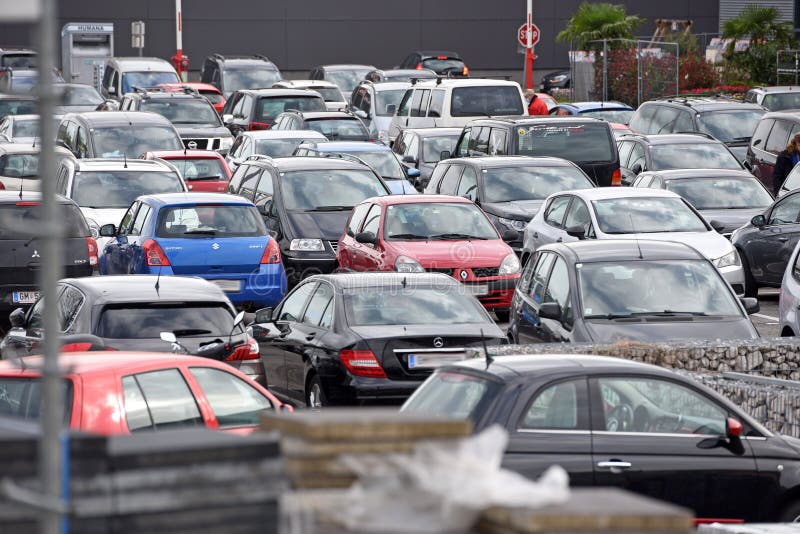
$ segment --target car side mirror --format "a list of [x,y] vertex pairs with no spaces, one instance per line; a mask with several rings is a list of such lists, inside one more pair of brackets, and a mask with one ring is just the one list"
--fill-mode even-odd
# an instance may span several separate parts
[[542,304],[539,309],[538,313],[539,317],[544,319],[561,320],[562,312],[560,304],[556,302],[548,302]]
[[355,115],[361,119],[364,120],[368,119],[368,115],[365,111],[360,109],[356,109],[354,112]]
[[402,158],[402,162],[407,164],[416,165],[417,161],[413,156],[409,155],[406,155]]
[[751,225],[755,226],[756,227],[762,227],[766,225],[767,224],[766,217],[762,214],[763,215],[758,215],[754,216],[751,220]]
[[356,234],[355,239],[358,243],[367,244],[377,245],[377,236],[371,231],[360,232],[360,233]]
[[109,111],[116,111],[120,109],[120,102],[119,102],[115,100],[107,99],[102,105],[102,110]]
[[117,94],[117,88],[114,86],[109,86],[111,87],[107,87],[107,90],[108,94],[114,95]]
[[519,237],[519,233],[517,230],[509,229],[508,229],[503,232],[502,237],[503,241],[514,241],[518,239]]
[[712,220],[708,222],[712,228],[719,233],[720,233],[724,230],[725,226],[724,224],[719,221],[715,220]]
[[274,321],[272,317],[273,313],[273,308],[269,307],[260,309],[255,312],[255,323],[270,323]]
[[762,140],[761,139],[757,139],[752,142],[753,146],[756,146],[760,144]]
[[730,439],[736,438],[740,438],[743,432],[743,425],[737,420],[731,417],[726,419],[726,436]]
[[397,105],[395,104],[390,104],[386,106],[386,113],[390,115],[394,115],[396,113]]
[[440,152],[440,160],[442,160],[449,159],[451,156],[451,152],[447,150],[444,150]]
[[406,170],[406,173],[409,178],[416,178],[420,176],[421,174],[420,170],[419,170],[415,168],[410,168]]
[[226,123],[231,122],[233,119],[233,115],[231,114],[224,114],[222,117],[223,122]]
[[758,313],[760,310],[760,306],[757,298],[749,297],[743,297],[739,299],[748,315]]
[[237,326],[241,325],[244,321],[245,317],[245,311],[241,311],[237,313],[237,314],[234,318],[233,325],[234,329]]
[[637,163],[631,168],[631,172],[636,175],[637,175],[643,171],[643,169],[642,165]]
[[743,164],[744,168],[752,173],[753,172],[753,168],[751,164],[747,161],[745,159],[745,161],[741,163]]
[[25,310],[21,308],[17,308],[9,314],[9,321],[12,327],[18,327],[16,328],[22,327],[25,323]]
[[260,212],[263,216],[269,216],[270,213],[272,208],[273,203],[273,199],[267,199],[262,203],[258,205],[258,208]]
[[584,226],[580,225],[575,225],[566,229],[567,234],[580,240],[586,239],[586,230]]
[[103,237],[113,237],[117,235],[117,230],[114,224],[105,224],[101,226],[99,234]]

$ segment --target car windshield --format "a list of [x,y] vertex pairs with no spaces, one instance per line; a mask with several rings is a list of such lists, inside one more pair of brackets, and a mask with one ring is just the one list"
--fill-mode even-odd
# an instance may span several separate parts
[[328,119],[310,120],[305,123],[307,128],[323,134],[328,140],[338,140],[369,141],[369,135],[367,131],[358,119]]
[[14,120],[13,135],[15,138],[28,137],[35,137],[39,136],[39,123],[38,119],[32,119],[28,120]]
[[375,174],[368,170],[346,169],[328,169],[324,170],[315,170],[293,171],[281,173],[281,189],[284,205],[287,210],[310,211],[349,211],[354,206],[367,198],[386,195],[387,191]]
[[325,75],[325,79],[329,80],[337,85],[344,95],[350,95],[358,83],[365,79],[366,76],[373,68],[364,68],[362,69],[336,70],[326,70]]
[[[18,377],[6,376],[0,378],[0,415],[32,421],[38,421],[42,412],[42,397],[43,385],[40,377]],[[62,382],[65,386],[62,390],[64,397],[64,421],[67,425],[71,418],[73,402],[73,385],[72,380],[67,379]]]
[[423,148],[422,153],[422,161],[426,163],[434,163],[441,160],[441,153],[444,151],[453,152],[457,141],[459,137],[459,133],[455,135],[448,136],[424,137],[422,143]]
[[705,142],[696,144],[686,143],[663,145],[651,145],[651,152],[652,168],[647,170],[663,170],[693,168],[728,169],[742,170],[741,165],[733,154],[722,144]]
[[490,406],[499,393],[502,387],[500,383],[468,374],[464,374],[453,371],[441,371],[435,373],[419,386],[414,393],[402,407],[400,411],[450,417],[461,419],[469,419],[476,423]]
[[224,96],[220,93],[215,91],[207,90],[199,90],[200,94],[208,100],[212,105],[221,104],[225,102]]
[[429,69],[439,74],[462,74],[465,66],[464,62],[459,59],[449,58],[443,57],[445,58],[432,58],[423,60],[422,63],[423,68]]
[[267,236],[267,230],[262,218],[254,206],[240,205],[208,204],[198,204],[198,205],[162,208],[159,213],[156,236],[166,238],[201,238],[248,237]]
[[60,105],[98,105],[103,102],[103,98],[94,87],[87,86],[65,86],[57,88],[61,95]]
[[38,154],[9,154],[0,156],[0,176],[19,178],[30,178],[38,176],[38,165],[39,155]]
[[384,225],[384,235],[387,239],[400,241],[425,239],[448,240],[465,240],[469,239],[486,240],[500,239],[497,232],[482,211],[472,203],[440,202],[397,203],[387,207]]
[[386,325],[429,325],[438,324],[443,325],[485,323],[491,322],[480,302],[474,297],[465,293],[462,286],[453,287],[429,288],[416,286],[407,288],[398,298],[399,285],[397,288],[366,288],[345,292],[344,297],[344,304],[348,325],[353,326]]
[[580,113],[581,116],[586,116],[594,118],[606,120],[606,121],[624,124],[628,124],[634,112],[633,110],[617,109],[609,109],[605,110],[595,110],[583,112]]
[[307,112],[326,111],[326,107],[323,99],[315,95],[307,96],[269,97],[259,98],[256,110],[256,120],[258,121],[271,123],[280,114],[288,110],[297,110]]
[[230,94],[236,91],[249,89],[268,88],[281,79],[281,75],[279,71],[275,69],[259,68],[250,68],[246,69],[224,69],[224,77],[225,93]]
[[185,191],[178,174],[170,172],[147,172],[127,170],[125,171],[83,171],[75,174],[72,189],[72,198],[80,207],[99,208],[128,208],[140,195],[180,192]]
[[214,336],[227,338],[232,330],[234,317],[228,306],[222,302],[185,302],[180,304],[158,305],[146,303],[133,303],[108,306],[102,310],[97,328],[97,335],[102,338],[111,339],[159,339],[161,332],[172,332],[178,337],[209,337]]
[[220,118],[210,103],[205,98],[167,98],[163,99],[152,99],[143,101],[140,108],[141,111],[153,112],[163,116],[176,125],[222,126]]
[[260,139],[255,142],[254,149],[254,153],[274,157],[287,157],[292,156],[296,148],[306,140],[299,138],[284,138],[282,139]]
[[377,151],[361,151],[351,152],[352,155],[361,159],[369,165],[380,175],[386,179],[407,179],[407,178],[402,166],[392,152],[389,149]]
[[761,104],[770,111],[777,111],[791,109],[800,109],[800,92],[790,92],[788,93],[774,93],[766,94]]
[[0,99],[0,118],[10,115],[33,114],[37,112],[36,107],[36,102],[29,99]]
[[476,86],[474,87],[457,87],[452,90],[451,113],[452,117],[511,115],[521,115],[525,112],[519,90],[516,86]]
[[575,162],[614,162],[617,158],[613,138],[609,131],[609,125],[602,123],[550,124],[545,122],[538,124],[518,127],[518,154],[533,156],[549,156],[558,157]]
[[189,158],[185,159],[171,159],[167,161],[177,168],[185,181],[204,180],[227,180],[228,176],[223,167],[224,163],[220,160],[216,158]]
[[[406,91],[406,87],[402,89],[399,89],[376,91],[375,96],[376,100],[374,109],[377,116],[393,116],[395,111],[399,105],[402,98]],[[395,106],[390,110],[390,106]]]
[[730,288],[724,282],[714,266],[708,260],[673,260],[583,263],[577,265],[583,315],[585,319],[623,317],[634,315],[706,315],[743,317]]
[[634,197],[597,200],[592,202],[601,231],[607,234],[657,233],[670,232],[707,232],[708,229],[702,219],[679,198],[647,197]]
[[345,101],[340,91],[337,87],[309,87],[309,89],[314,91],[320,94],[323,98],[325,102],[340,102]]
[[[38,206],[38,202],[24,202],[19,205],[15,203],[0,203],[0,240],[21,239],[20,228],[31,228],[41,224],[41,210]],[[90,237],[90,231],[84,217],[76,206],[71,203],[59,203],[59,225],[63,232],[62,237],[69,238]]]
[[505,202],[519,200],[543,200],[552,194],[567,190],[591,188],[595,186],[579,168],[570,166],[548,167],[515,167],[484,169],[483,174],[484,178],[483,183],[485,202]]
[[716,139],[725,143],[736,142],[745,142],[750,140],[761,117],[766,112],[763,110],[748,109],[733,111],[716,111],[698,114],[697,121],[699,131],[712,135]]
[[698,210],[717,209],[764,208],[770,205],[773,199],[761,184],[753,177],[748,178],[728,177],[712,177],[706,178],[666,180],[666,189],[683,197]]
[[113,158],[121,158],[125,157],[133,159],[137,158],[145,152],[165,150],[182,150],[184,146],[173,127],[136,125],[129,128],[120,126],[104,128],[94,128],[92,133],[96,157]]
[[175,72],[169,72],[145,71],[139,72],[132,71],[122,74],[122,94],[127,93],[132,91],[134,87],[146,88],[153,87],[163,83],[179,83],[180,80]]

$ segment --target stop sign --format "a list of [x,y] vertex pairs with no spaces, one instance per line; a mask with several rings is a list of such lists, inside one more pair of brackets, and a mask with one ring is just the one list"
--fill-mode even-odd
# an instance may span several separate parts
[[[518,40],[522,47],[527,47],[527,37],[528,25],[524,24],[519,27],[518,32]],[[531,40],[532,46],[536,45],[539,41],[540,37],[540,32],[538,27],[534,24],[531,25],[532,31]]]

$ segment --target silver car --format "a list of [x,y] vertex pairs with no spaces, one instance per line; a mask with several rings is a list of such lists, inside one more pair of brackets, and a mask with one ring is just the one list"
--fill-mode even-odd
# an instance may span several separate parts
[[800,332],[800,265],[799,261],[800,245],[799,241],[791,254],[783,276],[779,298],[779,320],[780,336],[797,336]]

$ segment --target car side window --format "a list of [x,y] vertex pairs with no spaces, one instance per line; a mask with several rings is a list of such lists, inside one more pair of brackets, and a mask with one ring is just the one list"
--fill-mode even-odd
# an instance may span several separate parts
[[414,91],[413,89],[408,89],[405,93],[401,101],[396,113],[400,117],[407,116],[409,111],[410,105]]
[[586,387],[585,379],[577,379],[558,383],[546,386],[536,393],[532,401],[523,415],[518,425],[518,430],[589,430],[588,417]]
[[240,154],[239,154],[241,158],[246,158],[252,154],[252,143],[250,137],[245,137],[240,150]]
[[800,215],[800,194],[795,194],[783,199],[775,206],[770,214],[768,224],[772,225],[791,224],[797,222]]
[[285,299],[278,314],[278,321],[289,322],[299,322],[305,307],[306,302],[316,286],[316,282],[309,282],[298,287]]
[[262,412],[273,409],[272,401],[244,380],[228,372],[218,369],[206,367],[191,367],[190,372],[200,386],[217,420],[220,429],[255,425],[259,423]]
[[441,183],[438,189],[438,193],[445,194],[455,194],[458,181],[464,167],[464,165],[450,165],[444,175]]
[[507,133],[506,129],[502,128],[492,128],[491,131],[488,144],[488,154],[492,156],[502,155],[506,155],[507,153],[506,143]]
[[132,228],[136,213],[139,207],[140,203],[139,201],[135,201],[128,210],[122,220],[119,227],[118,232],[119,235],[128,235]]
[[414,160],[419,162],[419,140],[417,136],[412,136],[407,148],[406,154],[414,158]]
[[358,233],[362,223],[365,215],[371,205],[369,204],[358,204],[353,210],[347,229],[347,234],[353,237]]
[[440,117],[442,116],[445,97],[445,90],[433,90],[431,94],[431,98],[428,113],[428,117]]
[[547,252],[542,254],[537,262],[534,270],[530,288],[529,296],[537,303],[543,302],[545,285],[552,265],[555,258],[555,254]]
[[255,203],[257,204],[267,199],[272,197],[274,193],[272,176],[269,170],[264,169],[260,174],[260,177],[256,191]]
[[751,141],[752,146],[765,150],[765,142],[775,121],[772,119],[761,119],[756,128]]
[[468,148],[470,144],[471,140],[472,130],[471,128],[465,128],[458,142],[455,152],[454,157],[462,157],[468,155]]
[[319,327],[326,329],[330,329],[333,323],[335,299],[333,297],[328,303],[324,311],[319,323]]
[[252,166],[243,164],[238,166],[231,179],[228,186],[228,192],[236,194],[240,187],[244,177],[248,173]]
[[449,165],[443,164],[439,163],[441,164],[437,164],[433,171],[428,185],[425,189],[425,193],[434,193],[438,192],[440,183],[443,176],[449,167]]
[[659,109],[656,112],[652,120],[648,129],[648,133],[656,134],[663,133],[671,133],[675,131],[674,128],[675,123],[678,117],[678,110],[670,106],[658,106]]
[[381,213],[381,208],[377,205],[373,205],[367,214],[365,220],[362,231],[365,232],[371,232],[377,236],[379,232],[380,219]]
[[563,219],[571,198],[571,197],[567,195],[565,196],[560,196],[553,199],[547,209],[545,216],[545,222],[550,225],[559,228],[563,228]]
[[558,303],[562,311],[562,322],[567,326],[571,326],[573,323],[572,309],[570,296],[569,275],[566,263],[561,257],[557,257],[555,261],[550,275],[548,281],[544,297],[543,302],[553,302]]
[[184,378],[177,368],[141,373],[134,375],[123,377],[124,402],[127,422],[130,432],[157,429],[168,429],[203,425],[204,423],[195,399]]
[[475,170],[470,166],[465,166],[463,173],[456,192],[456,196],[460,196],[468,199],[474,202],[477,198],[477,190],[478,186],[477,181],[477,176]]
[[677,118],[675,120],[673,130],[675,132],[690,132],[695,130],[690,112],[682,110],[679,110]]
[[415,117],[422,117],[426,116],[429,97],[430,93],[430,89],[418,89],[413,96],[411,105],[410,116]]
[[526,295],[530,287],[532,275],[537,262],[540,256],[538,253],[534,253],[531,257],[529,257],[523,267],[523,271],[517,284],[517,288]]
[[791,127],[791,123],[781,120],[777,120],[770,133],[766,143],[765,150],[776,154],[784,150],[788,142]]
[[592,223],[591,222],[590,212],[584,201],[578,198],[574,198],[567,214],[564,226],[568,229],[575,226],[579,226],[583,227],[585,235],[588,235]]
[[82,126],[77,129],[76,140],[76,150],[78,158],[83,158],[87,157],[88,153],[88,145],[87,141],[86,132]]
[[245,174],[240,187],[236,194],[244,197],[252,201],[254,197],[257,182],[260,175],[261,168],[256,166],[252,166],[248,168],[246,176]]
[[67,285],[58,297],[58,312],[59,328],[61,333],[69,331],[85,299],[84,295],[76,288]]
[[645,152],[642,144],[635,142],[632,144],[634,145],[631,151],[629,162],[628,169],[632,169],[638,164],[643,171],[646,166]]
[[234,157],[238,157],[239,155],[239,148],[242,144],[244,137],[245,136],[239,136],[234,140],[233,144],[230,149],[229,153]]
[[64,138],[64,142],[70,150],[74,150],[75,146],[75,138],[77,133],[78,123],[71,121],[67,122],[66,132]]
[[629,126],[635,132],[647,133],[650,126],[650,123],[657,109],[657,105],[651,105],[643,104],[634,114],[631,119]]
[[137,213],[132,226],[128,234],[128,235],[133,236],[137,236],[141,235],[142,230],[146,220],[151,210],[150,206],[144,203],[142,203],[140,208]]
[[634,143],[630,141],[623,141],[618,144],[618,149],[621,167],[628,168],[628,162]]
[[314,294],[311,298],[304,314],[302,322],[311,325],[315,326],[319,325],[326,309],[333,298],[333,290],[329,284],[321,282],[318,286]]
[[481,128],[473,128],[473,133],[472,138],[468,146],[469,153],[471,154],[475,152],[486,154],[488,153],[488,147],[490,128],[488,127],[483,127]]
[[396,139],[392,146],[392,151],[399,155],[404,155],[405,151],[406,144],[410,138],[412,134],[408,132],[404,132],[399,134]]

